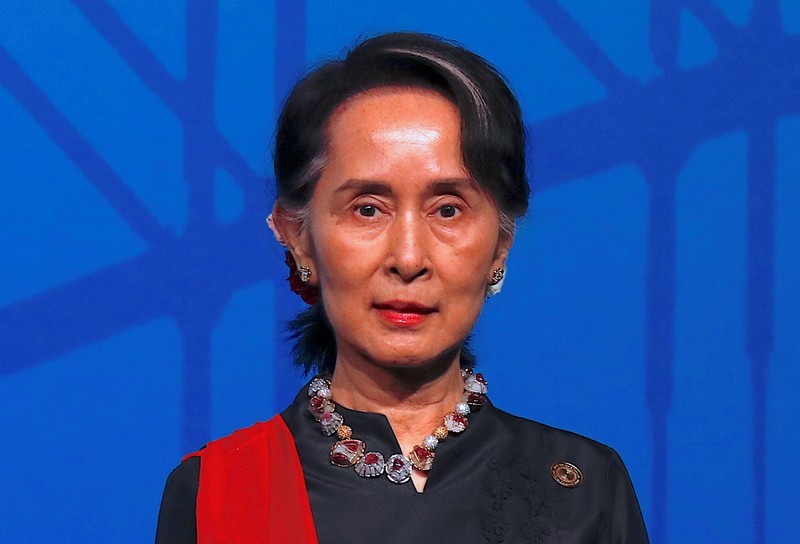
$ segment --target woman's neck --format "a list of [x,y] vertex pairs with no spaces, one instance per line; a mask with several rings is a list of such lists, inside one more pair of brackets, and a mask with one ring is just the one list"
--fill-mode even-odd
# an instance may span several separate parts
[[441,423],[444,415],[453,410],[455,404],[460,401],[464,389],[457,357],[450,363],[433,363],[424,367],[408,368],[387,367],[370,363],[354,364],[340,357],[333,376],[331,388],[335,401],[354,410],[380,413],[386,416],[404,452],[419,443]]

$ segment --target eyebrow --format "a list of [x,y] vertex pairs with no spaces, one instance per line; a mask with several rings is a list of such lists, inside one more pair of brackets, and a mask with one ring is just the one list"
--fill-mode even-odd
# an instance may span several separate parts
[[346,192],[352,192],[385,195],[392,193],[389,184],[381,181],[358,179],[350,179],[334,191],[335,194]]
[[431,186],[432,192],[437,193],[449,193],[460,192],[466,190],[480,190],[477,182],[469,178],[457,178],[453,179],[436,180]]
[[[386,182],[378,180],[350,179],[335,190],[334,193],[353,192],[383,195],[390,195],[392,191],[390,184]],[[467,190],[479,190],[477,183],[473,180],[469,178],[450,178],[433,181],[427,189],[436,194],[457,192]]]

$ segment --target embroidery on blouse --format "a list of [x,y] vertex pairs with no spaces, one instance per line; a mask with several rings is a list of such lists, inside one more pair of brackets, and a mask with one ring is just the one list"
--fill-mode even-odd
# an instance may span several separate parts
[[509,522],[508,518],[502,513],[503,502],[513,494],[513,482],[507,473],[500,466],[499,462],[495,459],[491,459],[488,465],[488,470],[482,483],[484,491],[488,492],[491,498],[489,511],[485,513],[481,520],[481,525],[484,537],[487,542],[498,543],[504,543]]
[[491,505],[494,510],[498,511],[502,510],[503,502],[509,498],[513,491],[513,481],[506,471],[499,468],[497,460],[494,459],[489,462],[489,470],[484,479],[484,489],[488,491],[492,499]]
[[552,516],[552,508],[541,491],[532,469],[526,468],[520,471],[516,480],[502,466],[495,458],[488,463],[488,469],[482,485],[491,498],[489,509],[480,520],[483,534],[487,542],[499,544],[505,541],[510,535],[514,525],[503,511],[503,507],[509,499],[519,499],[526,503],[526,520],[518,526],[526,544],[547,544],[551,533],[549,520]]
[[544,497],[532,469],[526,468],[521,471],[519,475],[520,496],[528,505],[528,516],[526,521],[522,526],[522,532],[527,542],[534,544],[546,544],[551,534],[549,521],[552,517],[552,505]]

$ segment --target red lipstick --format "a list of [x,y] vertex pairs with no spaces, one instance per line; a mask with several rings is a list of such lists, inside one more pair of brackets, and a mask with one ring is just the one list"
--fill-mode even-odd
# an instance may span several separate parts
[[404,301],[387,301],[373,306],[384,319],[393,324],[401,326],[412,326],[420,324],[424,321],[435,311],[434,308],[427,307],[414,302]]

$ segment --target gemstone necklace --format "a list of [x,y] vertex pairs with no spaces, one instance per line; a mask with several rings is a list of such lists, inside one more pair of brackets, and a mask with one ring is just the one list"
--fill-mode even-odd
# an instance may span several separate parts
[[440,442],[446,439],[449,433],[459,433],[467,429],[469,422],[467,418],[472,409],[477,409],[486,403],[487,383],[481,373],[475,373],[470,369],[461,369],[462,377],[464,381],[464,392],[461,401],[456,404],[455,409],[444,416],[442,424],[423,440],[421,445],[415,445],[407,455],[395,453],[386,460],[380,452],[374,451],[365,452],[367,446],[364,442],[353,437],[353,431],[349,426],[344,424],[344,418],[336,409],[330,388],[331,383],[327,378],[317,377],[309,383],[308,394],[310,398],[308,411],[320,423],[322,432],[327,436],[337,435],[339,440],[330,448],[330,461],[333,465],[346,468],[353,467],[358,475],[366,478],[377,477],[384,473],[392,483],[403,484],[410,480],[413,468],[427,472],[432,466],[435,456],[435,450]]

